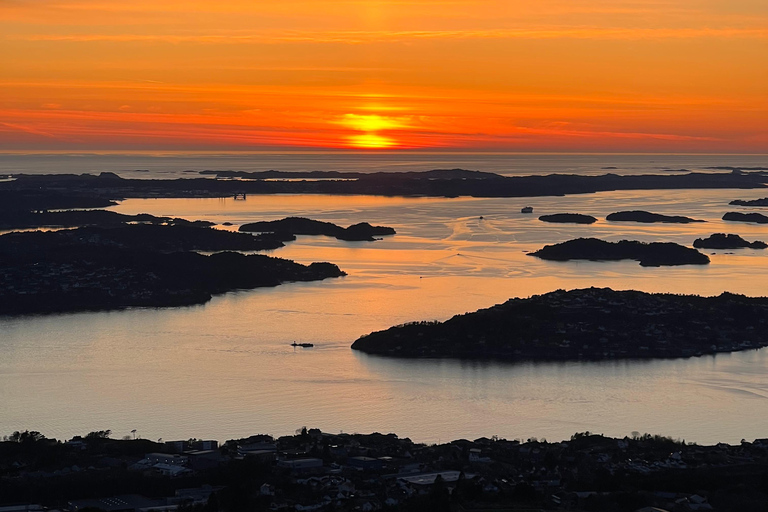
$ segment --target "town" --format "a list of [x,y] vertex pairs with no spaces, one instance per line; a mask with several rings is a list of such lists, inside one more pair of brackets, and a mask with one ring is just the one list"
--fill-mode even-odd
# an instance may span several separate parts
[[98,431],[63,442],[48,438],[37,432],[15,432],[0,444],[0,510],[4,512],[89,511],[125,512],[190,510],[209,511],[268,510],[301,511],[451,510],[456,511],[525,510],[624,511],[650,510],[683,511],[759,511],[768,503],[768,439],[707,446],[637,432],[619,439],[587,432],[574,434],[569,441],[549,442],[543,439],[509,440],[493,437],[431,445],[416,443],[393,434],[334,434],[304,427],[291,436],[257,435],[220,444],[214,440],[148,441],[137,436],[136,430],[120,439],[111,438],[111,431]]

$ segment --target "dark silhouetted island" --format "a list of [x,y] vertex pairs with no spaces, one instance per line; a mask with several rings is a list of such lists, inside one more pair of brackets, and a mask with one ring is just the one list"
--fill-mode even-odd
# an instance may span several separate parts
[[366,222],[355,224],[345,228],[329,222],[320,221],[299,217],[289,217],[279,220],[250,223],[240,226],[239,231],[245,232],[268,233],[282,233],[294,235],[324,235],[347,241],[374,241],[376,236],[396,235],[394,228],[382,226],[373,226]]
[[581,260],[602,261],[637,260],[641,266],[668,266],[692,264],[706,264],[710,262],[709,258],[695,249],[690,248],[674,243],[666,243],[660,242],[648,243],[624,240],[617,242],[610,242],[594,238],[579,238],[554,245],[547,245],[541,249],[528,254],[546,260],[558,261]]
[[461,358],[502,360],[506,361],[591,360],[628,358],[675,358],[759,348],[768,345],[768,298],[752,298],[726,293],[716,297],[708,297],[647,293],[636,291],[614,291],[608,288],[591,288],[568,291],[561,290],[525,299],[516,298],[490,308],[456,316],[444,322],[421,322],[402,325],[363,336],[354,342],[351,348],[370,354],[412,358]]
[[731,205],[746,206],[763,207],[768,206],[768,197],[759,199],[751,200],[734,200],[729,203]]
[[204,304],[214,295],[234,290],[276,286],[287,281],[310,281],[346,275],[337,266],[329,263],[299,264],[288,260],[261,255],[248,255],[228,251],[205,255],[192,251],[253,250],[282,243],[272,238],[260,239],[249,235],[187,226],[124,225],[116,228],[89,227],[49,232],[10,233],[0,236],[0,314],[7,315],[118,309],[128,307],[165,307]]
[[692,245],[696,248],[715,249],[737,249],[742,248],[763,249],[768,248],[768,244],[762,241],[749,242],[738,235],[732,234],[716,233],[705,239],[697,238]]
[[689,218],[684,216],[670,216],[638,210],[636,211],[625,211],[609,214],[606,218],[606,220],[617,222],[629,222],[652,223],[684,223],[705,222],[707,221]]
[[748,213],[732,212],[728,212],[721,218],[726,221],[743,222],[758,223],[763,224],[768,223],[768,216],[758,213]]
[[595,217],[588,215],[572,213],[561,213],[559,214],[543,215],[539,217],[539,220],[552,223],[566,223],[589,224],[595,223],[597,220]]
[[[385,172],[369,173],[326,171],[296,172],[269,171],[252,173],[236,171],[203,171],[213,176],[167,180],[153,179],[124,179],[113,173],[70,175],[14,175],[12,180],[0,182],[0,198],[11,196],[17,204],[33,205],[37,209],[54,209],[64,202],[69,205],[64,208],[105,206],[109,202],[126,198],[177,197],[222,197],[246,194],[313,194],[452,197],[518,197],[557,196],[619,190],[765,188],[768,174],[762,171],[738,172],[632,175],[605,174],[598,176],[555,174],[543,176],[502,176],[498,174],[457,169],[420,172]],[[73,202],[83,204],[74,207]]]

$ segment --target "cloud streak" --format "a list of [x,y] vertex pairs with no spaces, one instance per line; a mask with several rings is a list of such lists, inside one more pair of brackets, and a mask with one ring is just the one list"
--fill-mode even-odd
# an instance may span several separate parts
[[243,35],[202,34],[196,35],[150,34],[12,34],[2,37],[7,41],[92,42],[198,44],[212,44],[216,45],[239,44],[323,43],[357,44],[398,43],[425,40],[461,40],[484,39],[490,40],[545,39],[629,40],[697,39],[706,38],[729,39],[768,39],[768,27],[738,28],[646,28],[560,27],[562,28],[463,30],[360,31],[263,31],[258,33]]

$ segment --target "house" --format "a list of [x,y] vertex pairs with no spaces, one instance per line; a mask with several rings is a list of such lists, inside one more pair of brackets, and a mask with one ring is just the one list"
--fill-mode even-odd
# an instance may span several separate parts
[[347,460],[347,464],[352,467],[373,471],[383,469],[384,465],[383,461],[379,459],[369,457],[361,456],[355,457],[349,457]]
[[163,499],[152,499],[139,495],[123,495],[108,498],[76,500],[69,502],[68,507],[71,512],[77,512],[84,509],[99,509],[105,512],[161,512],[174,511],[178,508],[178,504],[168,504],[167,500]]
[[282,460],[277,462],[278,467],[289,469],[296,472],[312,471],[323,467],[323,463],[322,459],[312,458],[303,458],[305,459]]

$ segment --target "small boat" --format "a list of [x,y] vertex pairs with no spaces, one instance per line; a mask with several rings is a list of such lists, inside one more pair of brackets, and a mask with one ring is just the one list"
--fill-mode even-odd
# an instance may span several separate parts
[[521,208],[521,213],[526,214],[534,213],[533,212],[533,207],[529,206],[528,206]]
[[290,345],[294,347],[298,347],[309,348],[314,346],[314,344],[312,343],[300,343],[294,342]]

